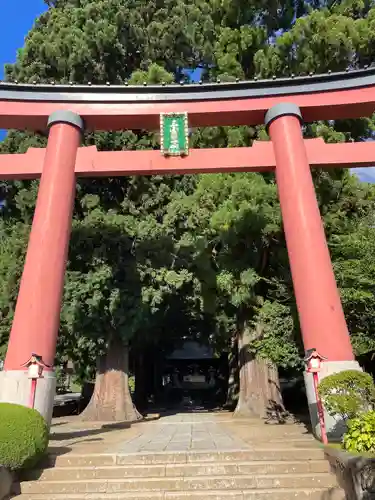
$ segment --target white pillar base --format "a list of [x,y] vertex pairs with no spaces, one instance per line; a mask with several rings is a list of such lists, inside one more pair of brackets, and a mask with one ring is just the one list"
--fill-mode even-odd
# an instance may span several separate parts
[[[5,402],[19,404],[24,406],[28,406],[30,396],[31,380],[28,378],[27,371],[21,370],[13,370],[9,371],[0,371],[0,402]],[[45,371],[42,378],[38,379],[35,397],[35,404],[34,408],[43,416],[49,427],[51,424],[56,386],[56,378],[54,372]]]
[[[310,373],[305,372],[304,377],[311,422],[314,435],[319,439],[321,439],[321,434],[318,416],[315,392],[314,388],[313,375]],[[354,370],[363,371],[357,361],[324,361],[321,365],[321,370],[319,373],[319,380],[321,380],[329,375],[343,371],[350,370]],[[338,416],[334,418],[324,411],[325,417],[325,422],[328,440],[339,441],[346,431],[346,426],[344,421]]]

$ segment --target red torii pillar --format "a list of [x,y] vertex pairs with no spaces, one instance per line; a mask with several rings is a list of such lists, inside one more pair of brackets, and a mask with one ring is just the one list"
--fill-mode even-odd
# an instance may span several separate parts
[[[348,330],[333,270],[306,152],[301,129],[302,117],[299,107],[294,104],[280,103],[269,110],[264,119],[273,144],[276,163],[276,177],[285,235],[301,329],[305,350],[314,348],[328,359],[322,365],[321,378],[333,373],[349,369],[360,370],[360,365],[355,360]],[[307,395],[312,422],[317,434],[319,428],[318,424],[315,393],[313,385],[312,374],[305,373],[305,380]],[[331,435],[340,433],[337,422],[326,415],[327,430]]]
[[34,354],[41,355],[44,362],[52,368],[43,371],[43,378],[38,380],[35,402],[35,407],[45,418],[49,424],[52,416],[55,391],[55,376],[53,368],[60,317],[60,311],[70,234],[75,192],[75,162],[83,128],[83,121],[78,115],[70,111],[59,110],[51,114],[48,121],[49,137],[30,237],[16,307],[7,353],[0,383],[0,400],[20,404],[27,406],[30,392],[30,381],[24,368],[20,367]]

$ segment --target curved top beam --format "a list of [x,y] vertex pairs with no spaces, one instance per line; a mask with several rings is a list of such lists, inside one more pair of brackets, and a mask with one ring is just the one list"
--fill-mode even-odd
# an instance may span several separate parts
[[352,89],[357,89],[375,85],[375,66],[371,68],[335,73],[285,78],[277,78],[269,80],[257,80],[237,82],[221,83],[152,85],[118,85],[42,84],[24,84],[4,82],[0,82],[0,101],[42,101],[71,103],[69,102],[106,103],[161,103],[235,99],[262,98],[269,96],[276,96],[295,95]]
[[140,128],[149,129],[158,128],[160,112],[185,111],[189,112],[190,126],[261,124],[269,108],[280,102],[289,102],[300,106],[305,122],[320,119],[356,118],[371,115],[375,110],[375,67],[370,68],[339,73],[267,80],[257,80],[234,83],[212,83],[188,85],[158,85],[146,86],[22,84],[4,82],[0,84],[0,128],[30,128],[36,130],[45,128],[50,114],[59,109],[70,110],[80,115],[90,129],[111,129]]

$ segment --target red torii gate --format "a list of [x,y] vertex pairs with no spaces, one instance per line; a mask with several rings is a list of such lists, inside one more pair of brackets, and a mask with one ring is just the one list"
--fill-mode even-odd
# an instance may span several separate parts
[[[0,83],[0,128],[28,129],[38,131],[50,128],[47,149],[31,149],[23,155],[0,155],[0,179],[41,178],[37,202],[0,388],[0,400],[27,404],[29,383],[22,366],[32,353],[40,354],[46,364],[53,366],[60,315],[61,300],[71,225],[76,176],[106,176],[212,172],[258,171],[275,170],[291,270],[305,349],[316,348],[326,359],[321,376],[348,368],[361,369],[355,360],[332,267],[311,175],[310,168],[351,167],[375,165],[375,143],[326,144],[320,139],[304,140],[301,129],[302,118],[307,122],[324,119],[358,118],[371,115],[375,110],[375,68],[350,72],[276,80],[218,84],[141,86],[50,85]],[[266,124],[272,142],[257,142],[249,148],[209,149],[191,150],[188,156],[167,158],[156,151],[98,152],[95,147],[79,148],[81,133],[86,130],[158,129],[161,113],[188,113],[189,127]],[[55,387],[55,379],[52,367],[38,385],[35,403],[37,409],[50,421]],[[311,377],[306,374],[306,386],[313,424],[316,425],[315,397]]]

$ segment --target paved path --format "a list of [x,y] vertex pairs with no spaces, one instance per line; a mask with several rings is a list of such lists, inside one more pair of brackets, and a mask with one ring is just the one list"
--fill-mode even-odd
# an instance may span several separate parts
[[196,414],[179,414],[163,417],[157,421],[143,426],[143,432],[138,436],[120,443],[114,451],[121,453],[155,453],[167,451],[179,452],[196,451],[229,451],[246,450],[250,448],[242,439],[233,435],[230,431],[220,424],[220,415],[194,413]]

